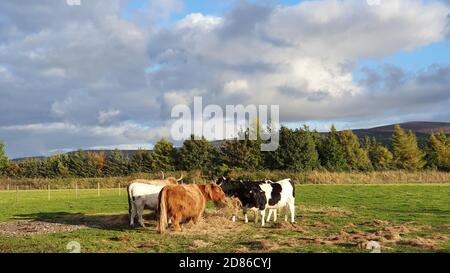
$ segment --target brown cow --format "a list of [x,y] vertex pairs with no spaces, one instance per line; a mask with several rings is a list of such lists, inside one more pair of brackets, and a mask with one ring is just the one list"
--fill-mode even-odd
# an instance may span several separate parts
[[190,222],[191,221],[195,224],[202,217],[206,204],[209,200],[213,200],[217,205],[219,202],[223,202],[225,195],[220,186],[213,184],[202,185],[198,184],[193,184],[189,185],[166,185],[160,193],[158,202],[159,206],[159,214],[160,218],[158,228],[159,233],[164,233],[167,225],[167,219],[171,219],[174,231],[181,231],[180,223],[183,219]]

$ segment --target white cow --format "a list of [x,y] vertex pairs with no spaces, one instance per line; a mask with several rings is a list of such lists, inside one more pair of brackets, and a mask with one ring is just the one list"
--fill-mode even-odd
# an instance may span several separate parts
[[277,210],[284,208],[285,210],[285,221],[288,222],[288,212],[290,212],[291,222],[294,223],[295,221],[295,190],[293,182],[289,179],[284,179],[276,182],[268,181],[259,185],[261,189],[265,192],[267,203],[266,207],[269,211],[266,221],[270,221],[271,214],[274,213],[274,221],[278,220],[277,219]]
[[143,219],[143,212],[145,207],[149,208],[147,209],[157,210],[158,204],[158,196],[160,191],[164,188],[165,184],[155,185],[136,182],[129,185],[127,190],[128,190],[129,215],[130,217],[130,226],[134,226],[134,221],[137,215],[139,224],[143,227],[145,227]]

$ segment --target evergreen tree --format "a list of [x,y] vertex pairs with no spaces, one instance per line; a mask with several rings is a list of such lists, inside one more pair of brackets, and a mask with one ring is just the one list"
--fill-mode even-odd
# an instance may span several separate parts
[[76,177],[89,177],[90,175],[90,171],[89,171],[87,159],[84,151],[80,149],[79,151],[69,153],[67,159],[66,165],[68,168],[71,176]]
[[344,149],[340,143],[338,139],[338,134],[334,125],[333,124],[329,133],[326,137],[322,139],[319,149],[318,148],[319,153],[319,157],[322,167],[323,167],[329,170],[338,171],[347,170],[348,166],[346,158]]
[[427,167],[440,170],[446,171],[450,171],[450,140],[442,131],[437,134],[432,134],[429,138],[426,149],[426,153]]
[[5,151],[3,142],[0,141],[0,176],[6,175],[9,161]]
[[213,161],[215,157],[215,149],[203,136],[201,140],[195,140],[193,134],[190,139],[184,141],[183,145],[180,150],[178,154],[180,168],[184,170],[200,170],[204,171],[209,170],[213,167]]
[[152,169],[155,171],[170,171],[175,169],[177,153],[171,142],[163,138],[157,143],[156,143],[152,152]]
[[220,163],[230,168],[241,168],[250,170],[261,169],[262,163],[262,156],[258,142],[249,140],[227,140],[222,143],[219,149]]
[[141,172],[144,173],[148,173],[152,172],[152,156],[151,152],[147,150],[140,149],[131,157],[130,162],[130,171],[133,173],[137,173]]
[[366,150],[362,149],[360,144],[359,139],[351,130],[345,130],[338,133],[338,138],[340,143],[344,150],[346,159],[349,167],[354,170],[369,170],[373,168],[369,159],[368,153]]
[[419,148],[417,144],[417,140],[415,134],[411,131],[405,133],[403,129],[399,125],[395,125],[395,130],[392,139],[393,155],[396,166],[401,169],[414,170],[423,168],[426,162],[424,160],[424,154]]
[[368,155],[374,169],[377,170],[386,170],[392,168],[392,164],[393,156],[391,152],[381,143],[378,142],[374,137],[370,138],[371,137],[366,136],[364,140],[363,145],[364,149],[368,152]]
[[266,164],[269,168],[274,169],[305,170],[312,170],[318,168],[320,164],[319,161],[319,156],[316,147],[314,133],[310,132],[308,127],[305,126],[303,129],[297,129],[293,130],[286,127],[281,127],[279,134],[279,145],[278,150],[268,153]]
[[105,167],[105,171],[104,171],[107,176],[125,176],[129,174],[129,169],[128,158],[124,156],[122,152],[115,148],[107,158]]
[[50,157],[46,159],[45,164],[45,168],[46,172],[45,177],[50,178],[66,177],[70,176],[70,172],[68,168],[65,164],[66,161],[67,163],[67,155],[56,155]]

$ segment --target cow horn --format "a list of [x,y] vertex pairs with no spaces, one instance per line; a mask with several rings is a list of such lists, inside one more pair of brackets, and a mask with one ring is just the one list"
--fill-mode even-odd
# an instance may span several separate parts
[[183,180],[183,174],[181,174],[181,176],[178,180],[177,178],[177,182],[179,182]]

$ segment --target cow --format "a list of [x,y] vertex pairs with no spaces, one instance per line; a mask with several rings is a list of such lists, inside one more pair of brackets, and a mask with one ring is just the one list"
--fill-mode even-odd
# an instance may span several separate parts
[[[273,182],[269,180],[257,181],[239,181],[227,179],[223,177],[217,181],[217,184],[221,186],[227,196],[236,197],[242,202],[245,222],[248,222],[247,213],[248,208],[255,211],[255,223],[258,223],[258,217],[256,211],[259,210],[262,217],[261,225],[265,226],[265,210],[269,208],[269,213],[267,219],[268,222],[272,213],[274,213],[274,221],[276,221],[276,217],[277,209],[285,208],[286,212],[285,221],[287,221],[287,212],[290,211],[291,215],[291,222],[294,222],[295,208],[295,190],[293,182],[289,179],[281,180],[277,182]],[[233,222],[237,218],[233,215]]]
[[266,208],[270,209],[267,218],[267,222],[270,221],[270,217],[273,212],[274,214],[274,221],[278,220],[277,219],[277,210],[284,208],[285,210],[285,221],[288,222],[288,212],[290,213],[291,219],[291,223],[295,223],[295,186],[292,180],[288,178],[275,182],[268,180],[258,184],[266,194],[267,202]]
[[157,229],[160,234],[164,233],[166,229],[168,219],[172,220],[172,226],[174,231],[181,231],[180,221],[185,220],[196,224],[203,215],[206,205],[209,200],[213,200],[216,205],[224,201],[225,195],[220,186],[213,184],[208,184],[204,185],[198,184],[192,184],[190,185],[168,185],[163,188],[159,194],[158,199],[158,205],[159,223]]
[[158,196],[163,187],[167,185],[172,185],[176,184],[183,179],[182,175],[181,178],[177,179],[173,177],[170,177],[165,180],[149,180],[137,179],[132,181],[127,188],[128,197],[129,213],[130,226],[134,226],[134,221],[137,215],[140,226],[145,227],[143,219],[143,212],[145,208],[157,211],[158,200]]
[[[261,189],[259,185],[260,181],[255,182],[238,180],[233,180],[223,177],[217,180],[217,184],[221,186],[222,189],[227,196],[232,197],[238,198],[242,205],[244,216],[245,222],[248,223],[248,218],[247,214],[248,210],[252,210],[255,214],[254,221],[256,224],[258,221],[258,216],[257,212],[259,211],[262,217],[262,227],[265,223],[265,211],[267,203],[267,198],[265,192]],[[235,222],[236,220],[236,215],[232,215],[232,221]]]

